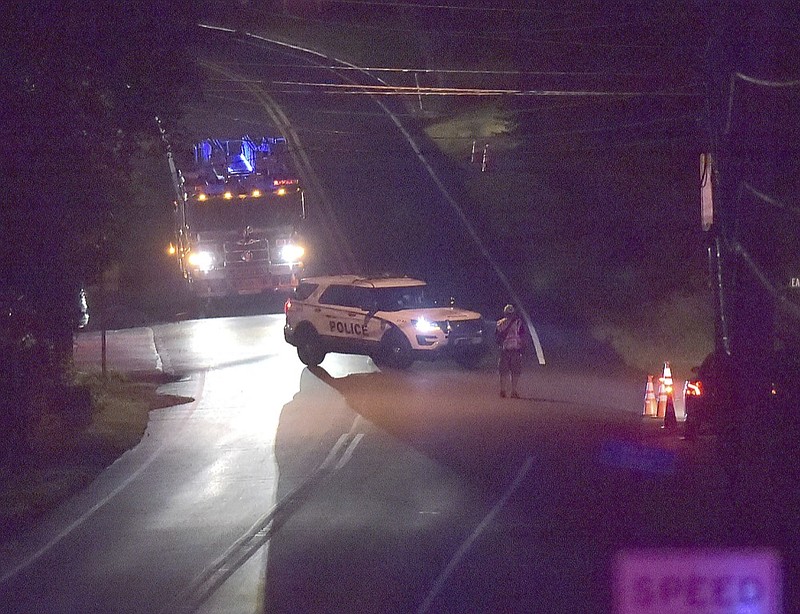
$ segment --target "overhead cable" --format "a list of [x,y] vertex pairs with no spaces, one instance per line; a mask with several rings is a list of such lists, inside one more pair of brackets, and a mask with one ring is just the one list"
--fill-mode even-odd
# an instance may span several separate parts
[[796,214],[800,214],[800,208],[795,206],[786,204],[781,201],[759,191],[746,181],[740,183],[738,196],[741,196],[741,191],[746,190],[748,191],[753,195],[765,202],[777,208]]
[[[325,93],[399,95],[476,96],[598,96],[660,96],[693,97],[703,96],[702,92],[680,91],[636,91],[564,90],[532,89],[527,90],[495,88],[453,88],[381,85],[339,84],[312,82],[284,81],[274,81],[275,85],[317,88],[328,88]],[[288,93],[304,93],[301,91],[288,91]]]
[[583,71],[534,71],[512,70],[474,69],[424,68],[375,66],[362,68],[350,66],[293,64],[279,64],[263,62],[221,62],[220,65],[245,67],[294,68],[306,70],[345,71],[360,71],[364,70],[372,72],[432,74],[481,75],[522,76],[545,76],[632,77],[648,78],[655,77],[663,77],[663,73],[623,72]]
[[796,88],[800,87],[800,80],[777,81],[760,79],[746,75],[740,72],[731,73],[728,99],[726,124],[723,130],[723,134],[729,134],[731,126],[734,100],[737,80],[741,80],[750,84],[773,89]]

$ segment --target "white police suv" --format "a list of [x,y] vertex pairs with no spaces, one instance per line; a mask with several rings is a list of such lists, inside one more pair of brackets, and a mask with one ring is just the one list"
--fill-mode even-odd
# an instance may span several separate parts
[[446,307],[436,306],[426,295],[426,282],[406,277],[361,277],[354,275],[309,277],[300,281],[293,295],[285,303],[286,324],[284,330],[285,340],[296,347],[300,361],[309,366],[317,366],[329,352],[370,355],[378,365],[407,369],[415,359],[433,359],[446,355],[468,369],[477,367],[487,350],[483,334],[483,319],[479,313],[450,306]]

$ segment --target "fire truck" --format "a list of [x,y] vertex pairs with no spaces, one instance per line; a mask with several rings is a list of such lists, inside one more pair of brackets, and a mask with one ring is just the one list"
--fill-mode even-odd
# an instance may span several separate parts
[[176,196],[173,206],[175,219],[175,238],[169,249],[177,259],[182,273],[195,297],[208,299],[286,291],[294,287],[304,268],[305,247],[302,237],[303,223],[306,217],[304,196],[298,178],[289,171],[285,139],[281,137],[243,137],[230,139],[208,138],[194,144],[192,161],[186,171],[179,169],[168,146],[168,155]]

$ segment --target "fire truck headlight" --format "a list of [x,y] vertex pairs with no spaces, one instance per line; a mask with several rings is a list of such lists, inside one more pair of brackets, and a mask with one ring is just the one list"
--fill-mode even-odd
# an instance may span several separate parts
[[294,244],[287,244],[282,247],[280,251],[280,259],[284,262],[297,262],[302,258],[305,252],[304,248],[302,246]]
[[201,251],[199,252],[192,252],[187,259],[190,265],[204,272],[210,271],[214,265],[214,255],[210,252]]

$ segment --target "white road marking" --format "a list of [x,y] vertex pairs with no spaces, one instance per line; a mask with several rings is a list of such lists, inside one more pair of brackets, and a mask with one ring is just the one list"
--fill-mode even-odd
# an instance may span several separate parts
[[354,437],[345,450],[339,461],[335,466],[334,471],[338,471],[349,461],[353,454],[357,446],[361,440],[364,436],[364,433],[359,433]]
[[327,468],[333,463],[335,459],[339,457],[339,451],[345,443],[349,438],[349,433],[343,433],[331,449],[329,453],[319,468]]
[[[129,477],[107,495],[55,536],[43,546],[3,575],[0,579],[0,585],[4,584],[10,580],[39,559],[75,530],[77,529],[115,497],[144,472],[155,460],[166,445],[176,437],[178,433],[174,433],[171,437],[164,439],[158,447],[143,464],[138,467]],[[205,372],[200,372],[197,392],[194,400],[190,405],[191,411],[185,415],[187,419],[198,405],[201,399],[205,381]]]
[[424,614],[429,611],[433,602],[440,592],[446,582],[477,539],[490,524],[498,513],[522,482],[532,465],[533,459],[529,456],[518,472],[515,478],[506,490],[503,495],[470,535],[461,545],[437,579],[425,600],[417,610],[417,614]]
[[[361,422],[361,415],[356,415],[348,433],[342,434],[331,449],[323,462],[296,487],[281,500],[274,503],[269,512],[261,518],[245,533],[236,540],[225,552],[199,574],[192,581],[161,613],[196,613],[225,583],[237,571],[255,554],[268,548],[274,526],[273,520],[278,512],[288,507],[305,488],[320,478],[341,468],[349,460],[358,444],[364,436],[364,433],[354,434]],[[337,463],[331,470],[331,465],[338,459]]]

